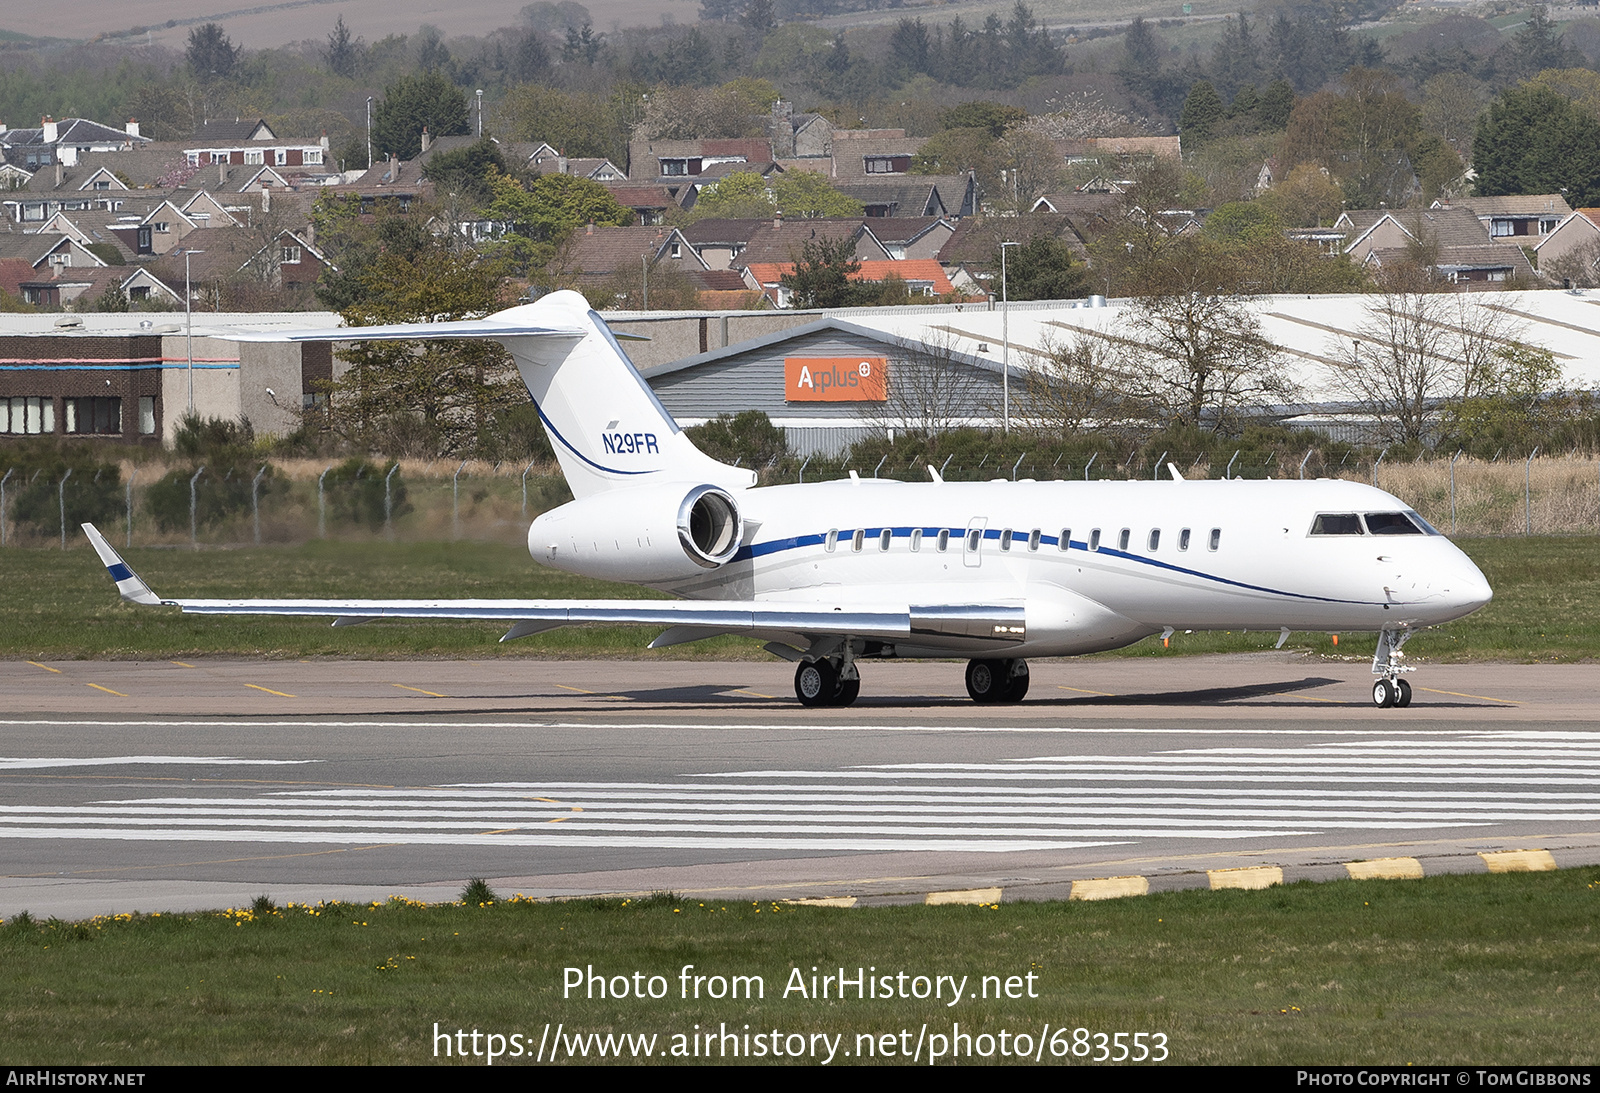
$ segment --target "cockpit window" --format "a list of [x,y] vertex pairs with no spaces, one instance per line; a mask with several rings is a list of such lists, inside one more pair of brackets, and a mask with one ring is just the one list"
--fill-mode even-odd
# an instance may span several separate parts
[[1365,513],[1366,526],[1372,535],[1412,535],[1423,534],[1422,528],[1405,512],[1391,512],[1387,513]]
[[1316,516],[1310,534],[1314,536],[1345,535],[1362,535],[1363,531],[1359,515],[1352,513],[1323,513]]

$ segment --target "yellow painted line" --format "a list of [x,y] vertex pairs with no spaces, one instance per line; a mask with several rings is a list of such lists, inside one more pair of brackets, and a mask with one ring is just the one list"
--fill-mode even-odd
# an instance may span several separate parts
[[443,698],[448,696],[443,694],[396,683],[391,685],[397,688],[404,689],[431,696]]
[[1510,700],[1505,700],[1492,697],[1421,687],[1419,686],[1415,689],[1434,693],[1462,697],[1472,698],[1514,706],[1518,704]]
[[547,822],[549,823],[556,823],[563,822],[567,817],[558,817]]
[[62,674],[62,671],[30,660],[27,663],[34,666],[56,674]]
[[786,905],[809,906],[844,908],[852,908],[856,906],[858,901],[857,897],[850,896],[848,897],[827,897],[788,899],[779,901]]
[[1301,699],[1326,702],[1336,704],[1349,704],[1342,700],[1337,700],[1325,698],[1318,696],[1307,695],[1295,693],[1292,693],[1285,696]]
[[1244,867],[1240,868],[1207,870],[1211,890],[1231,889],[1259,890],[1283,883],[1283,870],[1278,867]]
[[1485,863],[1490,873],[1554,871],[1558,867],[1549,851],[1540,849],[1536,850],[1493,852],[1482,852],[1478,855]]
[[996,903],[1001,901],[1002,889],[997,887],[968,890],[959,890],[927,893],[924,904],[930,906],[949,905],[972,905]]
[[777,696],[768,695],[744,689],[735,689],[732,693],[748,695],[764,699],[775,700]]
[[197,667],[189,663],[173,660],[169,663],[186,668],[193,668]]
[[89,683],[85,685],[119,697],[130,697],[130,696],[95,683]]
[[244,686],[282,697],[297,697],[293,695],[248,683]]
[[598,693],[592,691],[560,684],[554,684],[559,688],[580,693],[592,695],[596,695]]
[[1145,876],[1124,876],[1120,877],[1073,880],[1069,900],[1100,900],[1147,895],[1149,890],[1149,882]]
[[1058,685],[1058,689],[1081,693],[1111,697],[1117,697],[1112,693]]
[[1425,875],[1420,860],[1410,857],[1396,857],[1344,863],[1350,879],[1420,879]]

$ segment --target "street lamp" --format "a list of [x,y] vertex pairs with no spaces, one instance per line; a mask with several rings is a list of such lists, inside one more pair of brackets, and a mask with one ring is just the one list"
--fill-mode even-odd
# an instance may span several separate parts
[[1002,302],[1003,348],[1002,364],[1003,378],[1003,429],[1008,435],[1010,427],[1009,377],[1009,354],[1010,350],[1009,329],[1009,315],[1006,248],[1020,246],[1020,242],[1004,241],[1000,243],[1002,256]]
[[477,135],[480,141],[483,136],[483,89],[476,89],[478,121],[478,130]]
[[185,294],[186,316],[187,368],[186,366],[188,414],[192,416],[195,410],[193,380],[192,292],[190,265],[191,255],[205,252],[186,248],[183,252],[185,260]]
[[373,97],[369,96],[366,101],[367,143],[367,169],[371,169],[373,162],[372,125],[372,115]]

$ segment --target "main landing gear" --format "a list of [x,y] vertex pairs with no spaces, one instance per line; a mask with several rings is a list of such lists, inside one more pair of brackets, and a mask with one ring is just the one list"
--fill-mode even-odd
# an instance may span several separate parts
[[[831,706],[848,706],[858,698],[860,687],[859,674],[853,663],[838,664],[832,659],[802,660],[796,670],[794,683],[796,695],[802,705],[810,707]],[[846,672],[850,678],[843,678]]]
[[1029,688],[1029,672],[1026,660],[1018,659],[970,660],[966,670],[966,684],[969,695],[976,702],[982,704],[1021,702]]
[[1408,707],[1412,698],[1412,685],[1401,676],[1415,669],[1403,663],[1402,647],[1412,634],[1411,630],[1381,630],[1372,664],[1372,673],[1377,676],[1373,688],[1373,701],[1380,709]]

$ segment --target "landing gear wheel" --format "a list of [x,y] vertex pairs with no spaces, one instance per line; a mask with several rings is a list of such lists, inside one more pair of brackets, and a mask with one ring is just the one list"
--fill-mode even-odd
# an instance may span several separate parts
[[839,682],[836,671],[827,660],[801,662],[796,671],[794,684],[797,698],[804,706],[815,707],[832,705],[839,690]]
[[1412,700],[1412,686],[1404,679],[1396,680],[1397,696],[1393,706],[1397,708],[1407,708]]
[[1018,661],[1019,667],[1010,679],[1008,691],[1003,701],[1010,703],[1018,703],[1022,701],[1028,692],[1030,680],[1025,661]]
[[831,704],[837,706],[849,706],[856,700],[859,694],[861,682],[858,676],[854,679],[840,681],[837,692]]
[[1373,699],[1376,706],[1383,709],[1391,708],[1397,704],[1401,693],[1399,687],[1392,681],[1385,679],[1380,679],[1374,682],[1373,693]]
[[1006,688],[1001,663],[996,660],[970,660],[966,670],[966,688],[973,701],[980,704],[988,704],[1000,701]]

